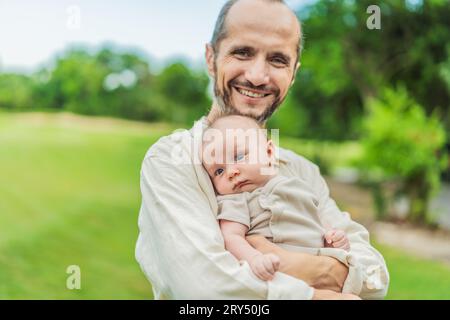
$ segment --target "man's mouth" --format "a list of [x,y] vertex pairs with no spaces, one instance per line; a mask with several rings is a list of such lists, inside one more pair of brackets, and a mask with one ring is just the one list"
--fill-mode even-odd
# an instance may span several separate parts
[[247,97],[252,98],[258,99],[259,98],[263,98],[271,94],[271,93],[252,90],[235,86],[233,87],[241,94]]

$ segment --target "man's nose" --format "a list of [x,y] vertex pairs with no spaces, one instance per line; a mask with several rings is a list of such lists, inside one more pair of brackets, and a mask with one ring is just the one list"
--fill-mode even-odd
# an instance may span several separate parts
[[269,80],[268,66],[264,58],[258,58],[253,60],[251,65],[249,65],[245,75],[247,80],[251,82],[254,86],[259,86],[268,84],[270,79]]

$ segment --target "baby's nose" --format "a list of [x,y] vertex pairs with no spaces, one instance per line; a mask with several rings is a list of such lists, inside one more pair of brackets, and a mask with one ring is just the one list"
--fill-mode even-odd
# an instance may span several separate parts
[[231,179],[237,175],[239,174],[239,170],[236,168],[230,168],[228,171],[228,175],[230,180]]

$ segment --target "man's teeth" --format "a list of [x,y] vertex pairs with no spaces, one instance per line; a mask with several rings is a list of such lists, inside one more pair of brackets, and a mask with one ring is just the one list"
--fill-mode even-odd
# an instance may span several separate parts
[[265,96],[265,94],[263,94],[257,93],[242,89],[238,88],[238,90],[241,94],[254,98],[261,98]]

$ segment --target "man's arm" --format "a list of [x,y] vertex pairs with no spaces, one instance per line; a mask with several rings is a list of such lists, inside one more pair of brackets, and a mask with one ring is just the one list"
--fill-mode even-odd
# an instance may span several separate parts
[[334,258],[326,256],[315,256],[310,254],[290,251],[284,249],[269,241],[265,237],[258,235],[251,235],[246,237],[247,240],[254,248],[263,253],[273,253],[280,257],[280,267],[279,271],[285,273],[298,279],[301,279],[311,286],[317,289],[331,290],[337,292],[341,292],[348,273],[348,268],[338,260]]
[[310,299],[315,291],[304,282],[278,272],[272,281],[266,282],[256,279],[246,262],[242,265],[225,249],[219,227],[205,194],[200,188],[193,164],[171,165],[170,147],[161,150],[157,149],[150,153],[144,161],[141,172],[142,203],[139,218],[140,233],[136,247],[136,257],[143,271],[151,283],[166,296],[173,299]]
[[365,227],[352,220],[347,212],[340,211],[335,202],[330,196],[329,189],[317,166],[313,165],[312,171],[311,183],[319,198],[319,209],[322,221],[329,226],[343,230],[346,234],[350,243],[351,251],[348,253],[343,250],[324,248],[320,254],[334,256],[349,267],[348,275],[343,287],[343,292],[349,292],[357,295],[365,299],[381,299],[386,296],[389,283],[389,275],[386,264],[381,254],[370,244],[369,233]]

